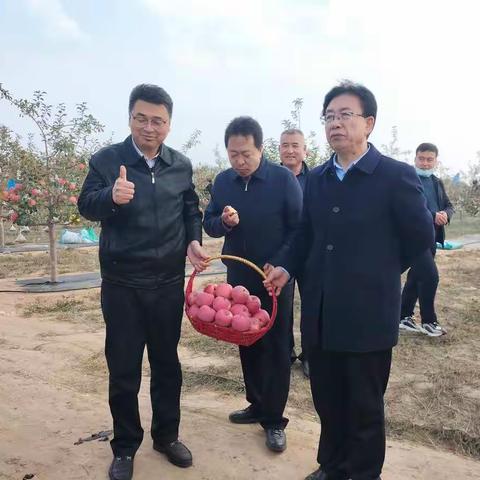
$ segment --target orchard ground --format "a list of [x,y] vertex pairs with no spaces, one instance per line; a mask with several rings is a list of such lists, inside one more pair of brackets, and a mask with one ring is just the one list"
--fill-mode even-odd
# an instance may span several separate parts
[[[21,479],[28,474],[34,474],[34,479],[104,479],[112,455],[108,443],[95,441],[74,445],[78,438],[112,428],[107,399],[107,372],[103,354],[104,328],[100,310],[98,289],[56,294],[0,293],[0,419],[0,479]],[[439,251],[438,258],[441,280],[437,303],[440,320],[449,332],[445,337],[432,338],[422,335],[402,335],[395,351],[391,379],[387,394],[388,444],[383,480],[477,479],[480,474],[480,250],[472,248],[454,251]],[[140,398],[140,409],[146,436],[135,462],[135,479],[192,479],[199,480],[302,479],[316,467],[316,449],[320,427],[311,401],[309,386],[297,364],[293,366],[291,390],[287,410],[290,423],[287,429],[288,448],[284,454],[275,455],[266,449],[262,432],[257,425],[238,426],[228,423],[228,412],[246,405],[237,348],[199,335],[185,318],[180,348],[180,355],[184,373],[181,437],[193,450],[195,467],[185,470],[177,469],[152,450],[149,429],[151,415],[148,390],[149,372],[146,360]],[[14,278],[44,275],[48,272],[48,254],[43,252],[0,255],[0,288]],[[97,248],[59,251],[59,273],[97,270]],[[219,240],[207,240],[206,245],[212,255],[219,252],[221,244]],[[219,277],[203,280],[207,282],[222,281]],[[296,336],[299,341],[299,331],[296,323]]]

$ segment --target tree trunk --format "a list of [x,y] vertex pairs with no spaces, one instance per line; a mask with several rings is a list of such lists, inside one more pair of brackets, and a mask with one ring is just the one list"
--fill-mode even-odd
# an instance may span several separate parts
[[56,234],[55,223],[51,222],[48,224],[49,242],[50,266],[50,279],[51,283],[57,283],[58,279],[57,262],[57,253],[56,238]]
[[5,246],[5,236],[4,223],[4,219],[2,218],[0,218],[0,248],[4,248]]

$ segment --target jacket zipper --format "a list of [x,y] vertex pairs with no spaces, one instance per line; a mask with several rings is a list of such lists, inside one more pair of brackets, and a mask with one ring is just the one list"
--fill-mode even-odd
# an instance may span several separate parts
[[[244,242],[243,240],[244,248],[244,254],[246,258],[247,256],[247,244],[245,236],[244,237]],[[245,183],[244,192],[248,192],[248,186],[250,179],[249,177],[248,179]]]
[[[155,179],[155,166],[151,168],[149,168],[151,175],[152,190],[153,200],[153,205],[155,217],[156,227],[157,225],[157,231],[161,230],[160,229],[158,218],[158,211],[155,192],[156,194]],[[155,250],[157,258],[158,260],[159,254],[159,248],[155,246]],[[158,281],[158,275],[157,277],[157,283]]]

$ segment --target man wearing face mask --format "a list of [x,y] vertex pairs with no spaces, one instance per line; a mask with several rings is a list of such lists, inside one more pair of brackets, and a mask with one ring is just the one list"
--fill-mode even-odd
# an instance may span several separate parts
[[[231,167],[217,175],[213,185],[211,199],[205,213],[203,226],[207,234],[213,237],[224,237],[223,253],[245,258],[267,271],[278,262],[279,255],[286,250],[300,221],[302,206],[302,191],[294,175],[287,169],[269,162],[263,156],[263,132],[257,121],[250,117],[238,117],[231,121],[225,132],[225,143]],[[248,407],[230,414],[230,422],[238,424],[260,423],[265,430],[267,447],[274,452],[283,452],[286,447],[285,427],[289,421],[283,415],[288,396],[290,377],[290,349],[289,342],[290,317],[293,295],[293,284],[291,280],[278,298],[278,311],[273,327],[259,340],[250,347],[239,347]],[[258,273],[239,262],[225,261],[227,268],[227,281],[234,286],[242,285],[261,299],[263,308],[267,308],[272,303]]]
[[[407,279],[402,292],[402,299],[400,329],[412,332],[421,332],[433,337],[441,336],[445,331],[438,322],[434,305],[435,297],[439,279],[438,270],[435,263],[436,243],[432,247],[419,256],[408,272]],[[436,242],[443,244],[445,239],[445,225],[448,224],[454,213],[454,209],[449,199],[442,181],[437,177],[433,173],[437,164],[438,150],[433,143],[422,143],[416,148],[415,167],[423,186],[428,208],[431,212],[435,230],[435,238]],[[417,325],[413,316],[415,305],[419,299],[421,326]]]

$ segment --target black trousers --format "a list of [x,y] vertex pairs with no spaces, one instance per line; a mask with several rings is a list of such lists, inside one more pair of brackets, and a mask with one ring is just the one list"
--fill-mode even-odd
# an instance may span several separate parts
[[[290,359],[289,332],[290,327],[289,316],[291,309],[293,282],[289,282],[282,290],[282,292],[278,298],[278,311],[273,327],[259,340],[250,347],[239,347],[242,368],[246,391],[246,399],[262,419],[261,424],[264,428],[284,428],[289,421],[283,414],[288,397],[290,382],[290,371],[291,363]],[[254,293],[260,297],[263,305],[272,305],[267,291]]]
[[311,387],[315,408],[320,418],[321,430],[317,461],[332,480],[364,480],[377,479],[381,473],[385,455],[384,395],[389,378],[392,350],[363,353],[336,352],[326,351],[317,346],[308,349]]
[[301,283],[299,279],[293,279],[293,286],[291,295],[292,295],[291,301],[290,320],[289,338],[290,346],[291,358],[292,362],[298,358],[302,363],[306,357],[305,351],[306,352],[304,339],[302,331],[302,319],[300,318],[301,345],[301,350],[297,357],[294,353],[295,349],[294,328],[294,308],[295,286],[295,280],[299,289],[300,297],[301,299]]
[[134,455],[143,440],[143,430],[141,425],[138,404],[138,397],[141,381],[143,353],[146,345],[151,372],[150,392],[152,408],[151,436],[156,443],[168,443],[177,439],[180,419],[180,393],[182,381],[181,368],[177,353],[183,310],[184,293],[183,280],[176,284],[152,290],[130,288],[103,282],[101,290],[101,303],[106,326],[105,354],[109,371],[109,403],[113,420],[114,438],[110,442],[114,455]]
[[416,259],[408,272],[406,281],[402,293],[401,318],[413,315],[416,302],[419,301],[421,323],[432,323],[437,321],[434,303],[439,280],[438,270],[434,259],[436,251],[429,249]]

